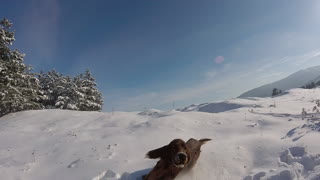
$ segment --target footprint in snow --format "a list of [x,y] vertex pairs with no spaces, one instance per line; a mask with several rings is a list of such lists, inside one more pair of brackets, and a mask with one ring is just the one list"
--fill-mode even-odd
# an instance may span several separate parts
[[32,167],[31,168],[32,164],[30,163],[26,165],[22,170],[24,172],[29,172],[30,171]]
[[115,155],[115,153],[111,152],[107,155],[106,159],[107,158],[108,159],[112,159]]
[[84,162],[84,160],[78,159],[70,163],[67,167],[70,168],[74,168],[80,166],[78,165]]
[[109,145],[107,146],[108,154],[106,157],[107,159],[111,159],[117,154],[113,151],[115,151],[115,147],[119,145],[117,144],[113,144],[115,145]]
[[269,171],[268,173],[264,172],[260,172],[254,175],[252,174],[246,177],[242,180],[257,180],[261,179],[274,180],[294,180],[298,179],[315,180],[319,180],[320,176],[320,154],[308,154],[305,147],[299,146],[294,146],[287,149],[280,154],[279,158],[278,167]]

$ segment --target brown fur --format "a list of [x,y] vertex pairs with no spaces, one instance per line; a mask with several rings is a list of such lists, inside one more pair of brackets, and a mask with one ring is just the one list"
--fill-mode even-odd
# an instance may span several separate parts
[[[149,174],[143,176],[143,180],[174,180],[177,175],[182,171],[187,171],[191,169],[196,163],[200,155],[201,150],[200,149],[202,145],[212,139],[200,139],[199,141],[191,138],[186,143],[180,139],[176,139],[172,141],[167,145],[157,149],[148,152],[146,156],[151,159],[155,159],[160,158],[156,165]],[[175,158],[176,158],[177,154],[182,152],[186,154],[186,160],[182,163],[184,167],[177,166]]]

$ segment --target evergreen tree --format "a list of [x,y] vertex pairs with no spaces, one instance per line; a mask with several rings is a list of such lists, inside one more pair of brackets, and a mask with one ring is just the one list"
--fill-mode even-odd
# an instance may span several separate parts
[[276,88],[274,88],[272,92],[272,96],[274,96],[278,95],[278,89]]
[[40,83],[41,88],[44,94],[43,106],[44,105],[47,109],[55,108],[55,103],[59,94],[57,88],[57,82],[59,82],[61,77],[61,74],[60,74],[54,70],[52,70],[47,73],[41,72],[40,73],[38,78]]
[[276,96],[282,93],[282,90],[275,88],[274,88],[272,92],[272,96]]
[[74,82],[69,76],[65,76],[64,78],[63,76],[58,87],[60,87],[59,89],[61,88],[59,95],[55,104],[55,107],[62,109],[77,110],[79,110],[78,106],[77,108],[77,104],[78,98],[77,100],[76,86],[74,83]]
[[307,89],[312,89],[316,87],[316,84],[313,82],[309,83],[304,87]]
[[45,107],[50,109],[53,108],[77,110],[76,104],[77,98],[76,87],[73,81],[70,77],[66,76],[64,76],[60,73],[54,70],[53,70],[46,73],[41,72],[39,76],[39,80],[43,91],[45,96],[43,103]]
[[11,50],[10,47],[15,40],[14,33],[11,29],[12,25],[9,20],[4,18],[0,22],[0,116],[10,113],[24,110],[39,109],[43,108],[42,104],[38,102],[42,101],[42,94],[39,88],[39,84],[37,78],[29,71],[32,69],[24,64],[24,55],[17,50]]
[[77,107],[82,111],[100,111],[102,108],[103,102],[102,98],[102,94],[100,93],[96,87],[97,85],[89,70],[86,70],[86,72],[74,78],[74,81],[77,87],[77,91],[78,101]]
[[14,33],[11,29],[12,24],[6,19],[0,20],[0,117],[8,113],[26,110],[48,108],[55,108],[88,111],[101,111],[103,102],[101,94],[96,87],[95,79],[92,76],[88,70],[83,74],[72,78],[68,76],[64,76],[60,73],[54,70],[47,73],[41,72],[36,79],[35,74],[30,72],[32,69],[24,64],[24,55],[17,50],[11,50],[10,47],[15,40]]

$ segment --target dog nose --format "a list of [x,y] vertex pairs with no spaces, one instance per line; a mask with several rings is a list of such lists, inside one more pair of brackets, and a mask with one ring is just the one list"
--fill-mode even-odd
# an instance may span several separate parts
[[186,159],[186,155],[181,153],[179,153],[178,156],[181,161],[185,161]]

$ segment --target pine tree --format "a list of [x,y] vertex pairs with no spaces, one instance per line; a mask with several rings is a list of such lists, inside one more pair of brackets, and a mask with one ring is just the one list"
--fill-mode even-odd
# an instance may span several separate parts
[[278,89],[276,88],[274,88],[272,92],[272,96],[274,96],[278,95]]
[[312,89],[318,86],[317,85],[317,84],[313,82],[311,82],[309,83],[302,87],[302,88],[307,89]]
[[41,72],[39,76],[40,84],[45,96],[45,99],[43,103],[48,109],[55,108],[63,109],[78,110],[77,105],[76,107],[77,101],[77,99],[76,86],[71,78],[67,76],[64,76],[60,73],[54,70],[53,70],[46,73]]
[[272,96],[276,96],[282,93],[282,90],[275,88],[274,88],[272,92]]
[[310,87],[311,85],[311,89],[316,87],[316,84],[313,82],[311,82]]
[[42,94],[39,88],[39,84],[38,80],[35,75],[31,73],[31,67],[26,66],[24,63],[24,55],[17,50],[11,50],[10,47],[15,40],[14,33],[11,29],[12,25],[9,20],[4,18],[0,22],[0,116],[10,113],[24,110],[39,109],[43,108],[42,104],[38,102],[42,101]]
[[55,104],[55,107],[62,109],[76,110],[80,110],[79,109],[77,106],[77,98],[76,87],[73,80],[68,76],[64,76],[66,77],[62,77],[62,78],[58,87],[59,87],[60,91],[59,95]]
[[103,103],[102,96],[102,95],[98,90],[96,87],[97,85],[89,70],[86,70],[86,72],[75,77],[74,81],[77,87],[77,91],[78,101],[77,107],[82,111],[101,111]]
[[40,85],[42,90],[44,94],[44,99],[43,104],[44,104],[46,108],[51,109],[51,108],[55,108],[55,104],[57,100],[59,93],[57,85],[60,80],[62,76],[61,74],[54,70],[52,70],[47,73],[41,72],[40,73],[38,78],[39,78]]

